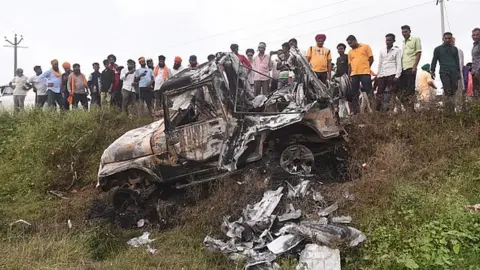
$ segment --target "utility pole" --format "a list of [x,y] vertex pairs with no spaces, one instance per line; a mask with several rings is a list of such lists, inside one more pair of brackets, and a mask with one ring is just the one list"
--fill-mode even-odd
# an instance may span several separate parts
[[441,25],[441,29],[442,39],[445,32],[445,13],[444,0],[437,0],[436,5],[438,5],[440,7]]
[[9,47],[14,48],[14,76],[16,75],[17,65],[17,49],[20,48],[29,48],[27,47],[23,47],[18,45],[22,42],[24,36],[20,35],[20,40],[17,39],[17,34],[14,34],[14,41],[12,42],[5,37],[5,41],[12,45],[4,45],[4,47]]

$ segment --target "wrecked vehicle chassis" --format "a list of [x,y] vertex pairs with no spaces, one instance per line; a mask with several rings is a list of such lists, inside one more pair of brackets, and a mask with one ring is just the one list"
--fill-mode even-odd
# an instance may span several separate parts
[[104,191],[116,190],[113,197],[114,206],[123,211],[131,204],[138,205],[140,201],[153,206],[158,199],[167,199],[173,190],[204,183],[230,175],[237,172],[248,164],[264,160],[270,168],[276,168],[288,175],[309,175],[313,173],[315,157],[323,154],[335,152],[344,153],[343,143],[346,133],[335,117],[335,109],[327,87],[319,81],[302,56],[292,49],[292,55],[297,58],[295,72],[296,78],[293,83],[266,96],[248,97],[249,89],[244,89],[246,69],[239,62],[237,57],[230,53],[218,54],[215,60],[201,65],[196,69],[187,69],[165,83],[161,89],[164,93],[163,104],[163,118],[143,127],[129,131],[110,145],[102,154],[98,176],[98,186]]

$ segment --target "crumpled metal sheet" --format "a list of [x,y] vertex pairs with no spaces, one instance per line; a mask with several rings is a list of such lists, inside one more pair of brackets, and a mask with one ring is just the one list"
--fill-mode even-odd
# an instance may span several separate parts
[[305,180],[301,182],[301,183],[294,187],[290,183],[286,182],[288,187],[288,193],[287,197],[290,198],[303,197],[306,195],[310,182],[309,180]]
[[336,223],[347,224],[351,223],[352,219],[352,217],[350,216],[337,216],[339,217],[334,217],[331,219],[332,223]]
[[340,251],[337,249],[330,249],[329,247],[316,245],[317,244],[307,244],[302,252],[301,252],[298,264],[296,267],[296,270],[341,270],[341,262]]
[[293,205],[291,204],[289,204],[288,208],[286,213],[278,217],[279,222],[285,222],[285,221],[298,219],[301,217],[302,213],[300,209],[295,209]]
[[279,255],[277,254],[282,254],[288,251],[297,246],[300,242],[304,240],[304,237],[299,235],[286,234],[279,237],[274,240],[267,245],[267,248],[274,254]]
[[291,234],[305,237],[314,241],[319,242],[325,245],[331,245],[335,242],[339,241],[343,241],[347,242],[350,247],[356,246],[366,240],[366,236],[360,231],[354,228],[340,225],[322,224],[318,222],[302,221],[300,225],[296,225],[288,226],[290,227],[284,231]]
[[283,195],[282,190],[283,192],[283,187],[279,187],[276,191],[266,191],[263,196],[262,200],[254,205],[248,205],[243,211],[243,215],[247,224],[253,227],[259,223],[261,223],[271,219],[271,216],[281,199]]
[[338,209],[338,203],[335,203],[325,208],[320,210],[318,213],[319,216],[324,217],[330,215],[330,214]]
[[154,239],[149,239],[150,232],[144,232],[141,236],[132,238],[128,242],[127,240],[127,244],[133,247],[138,247],[142,245],[150,243],[156,240]]

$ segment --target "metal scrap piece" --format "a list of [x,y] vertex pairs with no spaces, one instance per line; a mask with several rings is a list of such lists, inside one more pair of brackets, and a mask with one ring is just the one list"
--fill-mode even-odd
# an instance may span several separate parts
[[341,270],[341,264],[340,251],[337,249],[331,249],[325,246],[321,246],[314,244],[308,244],[302,252],[301,252],[298,265],[296,266],[296,270]]
[[318,215],[324,217],[330,215],[330,214],[338,209],[338,203],[335,203],[323,209],[321,209],[318,213]]
[[224,221],[221,226],[221,230],[230,238],[235,238],[240,239],[242,238],[242,234],[245,229],[242,225],[243,221],[243,220],[242,216],[239,220],[233,222],[229,222],[229,216],[225,216],[227,217],[224,217]]
[[304,240],[304,236],[288,234],[287,235],[283,235],[277,238],[266,246],[273,254],[281,254],[286,252],[298,245],[300,242]]
[[[263,264],[271,265],[271,261],[272,263],[277,257],[276,255],[269,251],[261,252],[257,252],[253,250],[249,251],[247,255],[250,259],[245,266],[245,269],[252,269],[256,266],[265,265]],[[266,269],[264,268],[260,268],[261,269]],[[259,269],[259,268],[255,268],[255,269]]]
[[296,210],[292,204],[289,204],[289,206],[286,213],[278,217],[278,219],[280,222],[284,222],[289,220],[293,220],[297,219],[301,217],[302,213],[300,209]]
[[322,196],[320,192],[315,192],[317,191],[313,192],[313,200],[317,202],[322,202],[324,201],[324,197]]
[[366,240],[366,236],[360,231],[354,228],[339,225],[321,224],[317,222],[302,221],[299,225],[294,224],[283,231],[291,234],[301,236],[323,244],[329,246],[333,243],[337,241],[342,240],[348,242],[350,247],[356,246]]
[[331,220],[332,223],[349,224],[350,222],[351,224],[352,218],[351,216],[339,216],[337,217],[333,217]]
[[149,239],[150,232],[144,232],[141,236],[132,238],[128,242],[127,240],[127,244],[133,247],[138,247],[142,245],[150,243],[156,240],[154,239]]
[[269,220],[273,212],[277,206],[280,200],[283,195],[282,190],[283,192],[283,187],[279,187],[276,191],[266,191],[261,201],[254,205],[248,205],[243,211],[243,215],[247,224],[253,228],[259,222],[263,222],[268,219]]
[[310,182],[309,180],[305,180],[301,182],[301,183],[294,187],[288,182],[286,182],[288,186],[288,192],[287,197],[290,198],[300,197],[304,197],[307,191]]

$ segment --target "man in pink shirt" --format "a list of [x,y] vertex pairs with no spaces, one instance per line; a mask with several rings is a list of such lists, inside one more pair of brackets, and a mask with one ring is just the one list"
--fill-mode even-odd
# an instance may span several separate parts
[[[255,95],[259,95],[261,94],[266,95],[269,91],[269,81],[270,83],[269,74],[272,67],[270,56],[265,54],[266,46],[265,42],[260,42],[258,48],[258,54],[254,57],[253,62],[253,69],[256,71],[254,75],[254,83]],[[263,74],[267,75],[267,76],[261,75]]]

